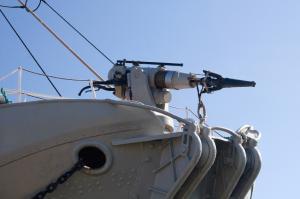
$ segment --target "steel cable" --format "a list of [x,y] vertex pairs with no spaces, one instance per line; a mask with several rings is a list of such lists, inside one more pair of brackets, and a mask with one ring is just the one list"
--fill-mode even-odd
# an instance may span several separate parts
[[42,2],[49,8],[58,16],[70,27],[78,34],[87,42],[95,49],[105,58],[112,64],[114,64],[114,62],[102,51],[98,48],[85,36],[76,28],[57,11],[50,5],[44,0],[39,0]]
[[4,5],[0,4],[0,7],[5,8],[25,8],[22,6],[16,6]]
[[44,70],[37,60],[28,47],[19,34],[9,20],[2,10],[0,8],[0,11],[2,15],[5,19],[6,21],[14,32],[23,45],[34,61],[43,73],[48,80],[49,82],[55,90],[60,97],[62,96],[54,84]]
[[[56,76],[50,75],[47,76],[50,77],[54,79],[58,79],[62,80],[73,81],[85,82],[89,82],[91,80],[85,79],[80,79],[68,78]],[[21,69],[29,73],[41,76],[45,76],[44,74],[36,72],[23,68]]]

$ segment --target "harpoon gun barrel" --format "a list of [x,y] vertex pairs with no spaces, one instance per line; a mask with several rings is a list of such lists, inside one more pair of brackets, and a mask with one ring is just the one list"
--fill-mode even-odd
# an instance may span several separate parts
[[201,78],[198,78],[194,75],[190,73],[182,73],[177,71],[173,71],[163,70],[156,73],[154,78],[155,82],[155,86],[158,88],[180,89],[191,88],[195,87],[198,84],[203,86],[204,88],[204,92],[208,93],[219,90],[223,88],[244,87],[253,87],[257,84],[253,81],[247,81],[235,79],[227,78],[223,78],[221,75],[207,71],[204,71],[205,77]]
[[199,83],[204,87],[204,91],[203,92],[209,93],[215,91],[225,88],[242,87],[255,87],[256,83],[257,82],[252,81],[248,81],[236,79],[228,78],[224,78],[220,75],[209,71],[204,71],[205,77],[195,80]]
[[223,88],[240,87],[255,87],[256,83],[257,82],[252,81],[248,81],[235,79],[228,78],[224,78],[222,81],[222,86]]

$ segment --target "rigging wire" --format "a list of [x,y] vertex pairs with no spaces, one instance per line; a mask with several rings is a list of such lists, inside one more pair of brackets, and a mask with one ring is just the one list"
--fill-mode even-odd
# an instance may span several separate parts
[[[33,9],[32,12],[34,12],[39,9],[39,8],[41,4],[42,0],[39,0],[39,2],[37,6],[35,6],[37,7]],[[26,0],[25,5],[25,9],[27,6],[27,4],[28,0]]]
[[47,2],[44,0],[40,0],[40,2],[42,2],[49,8],[58,16],[70,27],[78,34],[87,42],[95,49],[105,58],[112,64],[114,64],[114,62],[102,51],[98,48],[85,36],[76,28],[65,18]]
[[169,107],[174,109],[181,110],[187,110],[189,112],[198,119],[199,119],[199,118],[196,113],[193,112],[190,108],[186,107],[187,108],[172,106],[173,105],[169,105]]
[[34,61],[43,73],[48,80],[49,82],[55,90],[60,97],[62,96],[54,84],[44,70],[35,57],[30,50],[21,37],[9,20],[2,10],[0,8],[0,11],[2,15],[5,19],[6,21],[14,32],[23,45]]
[[44,100],[44,98],[32,95],[32,94],[25,93],[21,93],[30,97],[31,97],[42,100]]
[[25,6],[27,12],[29,12],[44,28],[62,44],[72,55],[76,57],[78,61],[79,61],[93,73],[96,77],[102,81],[104,80],[97,72],[96,70],[95,70],[79,56],[64,40],[56,33],[44,22],[43,22],[41,18],[33,12],[32,11],[32,10],[27,7],[26,6],[21,0],[16,0],[23,6]]
[[[85,82],[89,82],[91,80],[85,79],[80,79],[68,78],[56,76],[50,75],[47,76],[50,77],[54,79],[58,79],[62,80],[73,81]],[[44,74],[36,72],[23,68],[21,69],[29,73],[41,76],[45,76]]]
[[[38,10],[38,8],[39,8],[41,4],[41,0],[39,0],[39,2],[37,6],[35,6],[37,7],[33,9],[32,12],[36,12],[34,11]],[[28,11],[29,11],[27,7],[28,1],[30,0],[26,0],[24,4],[25,5],[21,7],[24,8]]]
[[[11,9],[16,8],[22,8],[23,9],[27,7],[28,0],[25,1],[25,6],[21,5],[22,6],[16,6],[4,5],[0,4],[0,7],[5,8],[13,8]],[[37,6],[35,6],[37,7],[33,9],[33,11],[34,13],[37,9],[38,11],[39,6],[40,8],[41,2],[43,0],[39,0],[39,2]]]
[[24,6],[16,6],[4,5],[0,4],[0,7],[5,8],[24,8]]

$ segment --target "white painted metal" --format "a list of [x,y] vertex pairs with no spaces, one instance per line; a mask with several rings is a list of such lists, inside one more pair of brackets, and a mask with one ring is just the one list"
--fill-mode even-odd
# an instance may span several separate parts
[[[86,146],[93,146],[102,150],[106,158],[104,166],[99,169],[84,169],[70,178],[67,183],[62,184],[52,193],[46,196],[53,198],[131,198],[159,199],[164,198],[188,198],[249,199],[249,190],[252,186],[261,166],[260,154],[256,148],[260,133],[248,125],[242,127],[237,132],[221,127],[208,127],[201,121],[197,128],[193,121],[189,119],[189,108],[184,108],[186,119],[181,118],[168,112],[168,103],[171,99],[167,89],[156,89],[155,84],[155,75],[161,68],[153,69],[136,66],[127,68],[130,72],[126,74],[126,68],[122,66],[114,66],[108,77],[113,77],[118,74],[127,75],[127,85],[116,86],[116,96],[124,100],[120,101],[110,100],[96,100],[96,93],[91,80],[89,82],[94,100],[75,100],[60,98],[22,90],[22,71],[21,67],[0,79],[0,81],[19,71],[18,80],[18,89],[5,89],[8,94],[18,94],[18,100],[22,102],[22,95],[51,100],[12,104],[5,104],[0,106],[0,143],[0,185],[0,196],[6,198],[30,198],[67,170],[77,161],[79,151]],[[181,73],[170,72],[165,75],[167,87],[178,89],[193,87],[186,82],[193,75]],[[230,140],[212,137],[210,131],[223,131],[230,134]],[[180,123],[180,132],[173,132],[173,118]],[[244,170],[247,161],[257,161],[249,166],[250,170]],[[22,175],[22,181],[19,180]]]
[[23,71],[21,66],[19,67],[18,68],[18,101],[19,103],[22,102],[22,75]]
[[244,171],[243,174],[240,179],[231,196],[231,199],[235,199],[244,198],[250,199],[251,193],[253,190],[254,183],[260,171],[261,167],[261,162],[262,162],[260,153],[256,146],[257,146],[257,143],[260,138],[261,134],[251,126],[249,125],[244,125],[239,129],[237,130],[237,134],[239,134],[244,137],[245,141],[244,140],[243,146],[246,152],[247,158],[247,163]]
[[12,71],[6,75],[5,75],[1,77],[0,76],[0,81],[2,81],[13,75],[18,72],[18,69],[16,69]]
[[[201,154],[201,141],[194,131],[196,127],[188,121],[157,108],[138,103],[121,101],[105,100],[52,100],[50,101],[42,101],[4,105],[0,107],[0,117],[3,118],[0,123],[1,138],[0,143],[0,180],[1,186],[0,195],[5,198],[29,198],[70,167],[76,161],[78,149],[83,146],[100,145],[107,148],[106,155],[112,158],[106,172],[95,174],[89,174],[84,171],[76,173],[67,183],[60,186],[50,197],[77,198],[98,198],[103,195],[107,198],[129,198],[133,196],[144,198],[172,198],[198,162]],[[163,135],[163,127],[160,121],[152,111],[161,113],[185,123],[185,131],[177,134]],[[32,117],[25,117],[29,112]],[[20,125],[10,125],[16,122]],[[119,139],[128,140],[124,142]],[[190,140],[190,143],[183,140]]]
[[214,163],[205,177],[200,183],[197,188],[193,193],[191,199],[197,199],[201,198],[204,196],[210,199],[214,198],[223,199],[230,199],[231,195],[239,181],[239,180],[242,175],[246,165],[246,154],[244,149],[242,145],[242,141],[240,136],[233,131],[222,127],[212,127],[211,130],[216,130],[225,132],[230,134],[232,136],[227,139],[221,139],[217,137],[213,138],[216,146],[217,151],[217,155]]
[[191,198],[191,197],[193,193],[197,188],[213,164],[215,160],[217,151],[216,152],[216,147],[214,142],[212,138],[210,137],[211,133],[211,130],[207,127],[203,126],[199,135],[202,145],[202,152],[201,157],[199,161],[183,185],[180,189],[176,194],[175,198],[178,199],[186,199]]
[[91,92],[94,99],[96,99],[97,98],[95,89],[93,85],[93,80],[91,80],[90,79],[89,84],[91,88],[92,92]]

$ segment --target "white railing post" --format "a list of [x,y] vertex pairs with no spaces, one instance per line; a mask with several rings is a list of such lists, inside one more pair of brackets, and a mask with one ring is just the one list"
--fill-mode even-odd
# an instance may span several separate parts
[[22,66],[19,66],[18,69],[18,100],[16,101],[21,102],[22,102],[22,75],[23,71]]
[[89,82],[89,86],[90,85],[93,97],[95,100],[97,98],[94,86],[93,85],[93,80],[90,80]]

